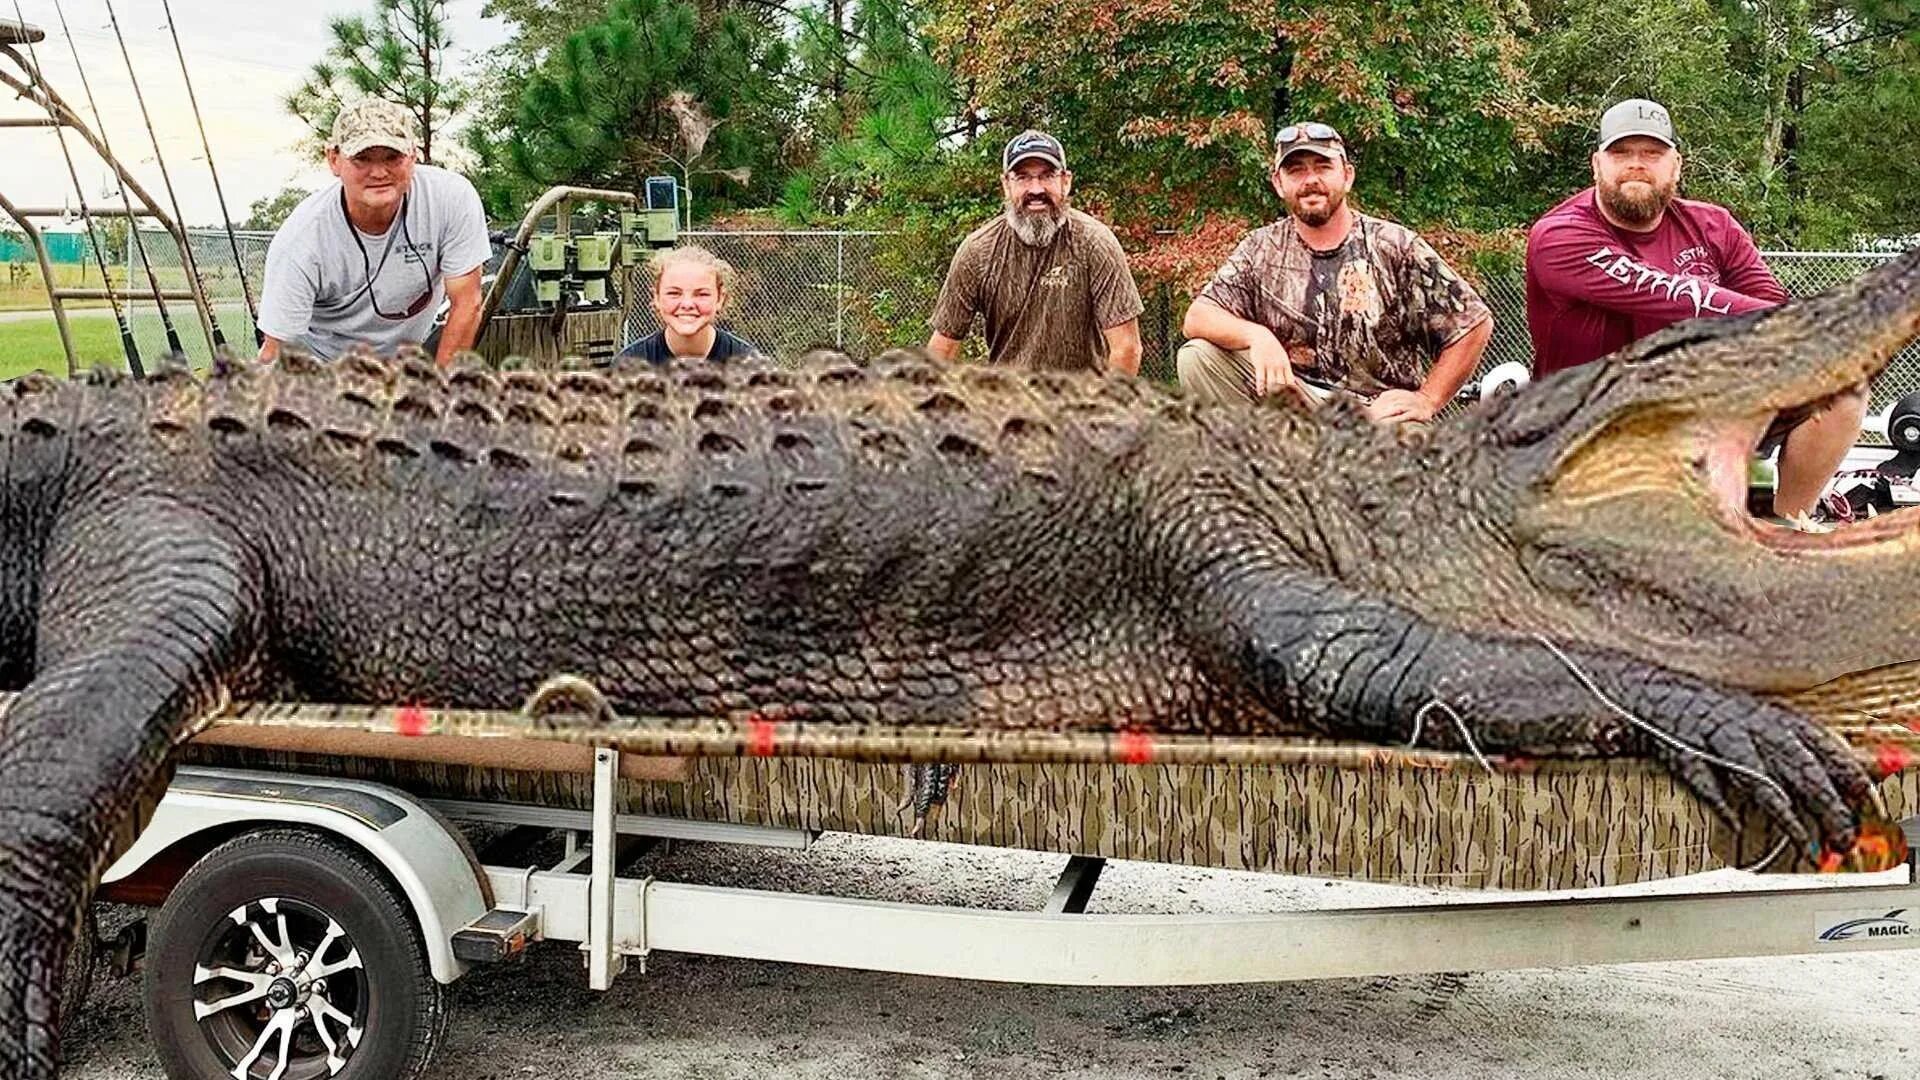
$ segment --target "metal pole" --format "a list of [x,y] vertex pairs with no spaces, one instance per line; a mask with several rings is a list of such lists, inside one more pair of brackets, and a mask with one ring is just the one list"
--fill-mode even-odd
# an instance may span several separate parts
[[844,349],[843,322],[845,284],[844,279],[844,232],[836,232],[835,321],[835,349]]
[[232,250],[249,320],[256,325],[255,334],[259,338],[257,326],[257,310],[246,272],[245,261],[241,253],[205,128],[170,6],[170,0],[162,0],[162,4],[199,134],[221,213],[223,224]]
[[63,304],[54,296],[53,271],[40,230],[10,202],[0,195],[0,212],[4,212],[18,223],[22,231],[32,243],[49,293],[50,304],[55,317],[56,325],[68,362],[68,376],[77,374],[77,359]]
[[615,825],[615,804],[620,755],[617,749],[595,748],[593,816],[590,854],[588,951],[589,987],[597,991],[610,988],[612,978],[624,970],[625,958],[616,954],[613,942],[617,835]]
[[[65,128],[58,116],[50,110],[50,115],[62,155],[77,197],[80,214],[87,231],[88,241],[101,274],[104,289],[115,319],[129,371],[137,377],[144,376],[144,370],[130,322],[115,293],[105,258],[104,249],[70,150],[65,141]],[[29,37],[25,42],[31,67],[31,87],[45,89],[45,79],[33,40]],[[59,316],[65,338],[64,305],[51,297],[55,285],[49,276],[47,283],[51,301]],[[69,375],[76,374],[77,360],[69,348]],[[15,0],[16,21],[26,24],[19,0]],[[125,219],[130,228],[136,224],[136,219],[130,216]]]
[[178,230],[176,240],[179,245],[190,288],[196,295],[198,311],[211,349],[216,352],[225,346],[224,337],[205,294],[192,251],[191,241],[146,103],[111,0],[103,0],[117,42],[127,69],[136,100],[155,152],[155,158]]
[[120,181],[121,197],[127,215],[129,239],[129,260],[136,250],[145,269],[172,356],[185,357],[184,348],[167,306],[151,262],[147,257],[137,220],[134,215],[128,180],[112,152],[109,138],[86,74],[86,67],[81,61],[60,0],[54,0],[53,5],[70,48],[98,135],[102,155],[113,167]]

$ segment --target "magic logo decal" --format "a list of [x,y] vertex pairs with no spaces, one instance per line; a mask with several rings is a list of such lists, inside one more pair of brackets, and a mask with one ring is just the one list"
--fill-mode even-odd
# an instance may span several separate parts
[[1853,913],[1822,913],[1816,916],[1816,940],[1823,942],[1841,942],[1891,938],[1903,938],[1913,936],[1916,928],[1903,917],[1905,909],[1895,909],[1880,915],[1860,916]]

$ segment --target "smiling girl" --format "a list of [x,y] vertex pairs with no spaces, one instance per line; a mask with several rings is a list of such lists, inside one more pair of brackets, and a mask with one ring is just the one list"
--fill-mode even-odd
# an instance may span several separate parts
[[727,301],[727,286],[733,275],[732,267],[713,253],[698,246],[687,245],[658,251],[649,263],[653,278],[652,306],[662,329],[631,344],[620,355],[620,359],[636,358],[660,365],[676,357],[722,361],[757,355],[760,351],[743,339],[713,324]]

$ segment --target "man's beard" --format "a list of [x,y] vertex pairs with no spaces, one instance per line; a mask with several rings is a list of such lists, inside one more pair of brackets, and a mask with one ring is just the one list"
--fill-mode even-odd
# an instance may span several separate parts
[[[1299,223],[1311,228],[1317,228],[1328,223],[1344,203],[1344,193],[1335,194],[1329,191],[1318,190],[1309,192],[1301,192],[1286,201],[1289,212]],[[1305,196],[1319,194],[1326,196],[1324,209],[1308,210],[1302,206]]]
[[1033,247],[1046,247],[1052,243],[1065,221],[1065,209],[1049,200],[1045,204],[1023,209],[1022,204],[1008,200],[1005,205],[1005,216],[1011,228],[1022,242]]
[[1664,185],[1646,179],[1644,189],[1637,189],[1635,193],[1629,193],[1626,187],[1627,180],[1613,185],[1603,181],[1598,185],[1599,198],[1610,216],[1627,225],[1638,226],[1648,225],[1657,220],[1675,197],[1672,184]]

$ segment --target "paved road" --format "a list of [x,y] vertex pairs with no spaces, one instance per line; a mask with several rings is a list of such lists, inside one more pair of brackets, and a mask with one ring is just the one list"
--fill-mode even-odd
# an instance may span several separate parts
[[[661,954],[602,996],[586,990],[577,950],[548,944],[523,967],[477,973],[456,986],[454,1027],[431,1075],[446,1080],[522,1078],[973,1077],[983,1078],[1310,1077],[1331,1080],[1595,1080],[1614,1077],[1892,1080],[1920,1077],[1920,954],[1723,961],[1216,988],[1068,989],[974,983]],[[831,835],[805,853],[686,845],[641,864],[662,877],[722,885],[797,888],[855,896],[1035,909],[1045,900],[1062,857]],[[1104,876],[1092,910],[1249,911],[1442,901],[1440,892],[1118,862]],[[138,979],[98,984],[65,1075],[75,1080],[161,1080],[139,1019]],[[1678,891],[1779,886],[1731,872],[1622,891]]]

